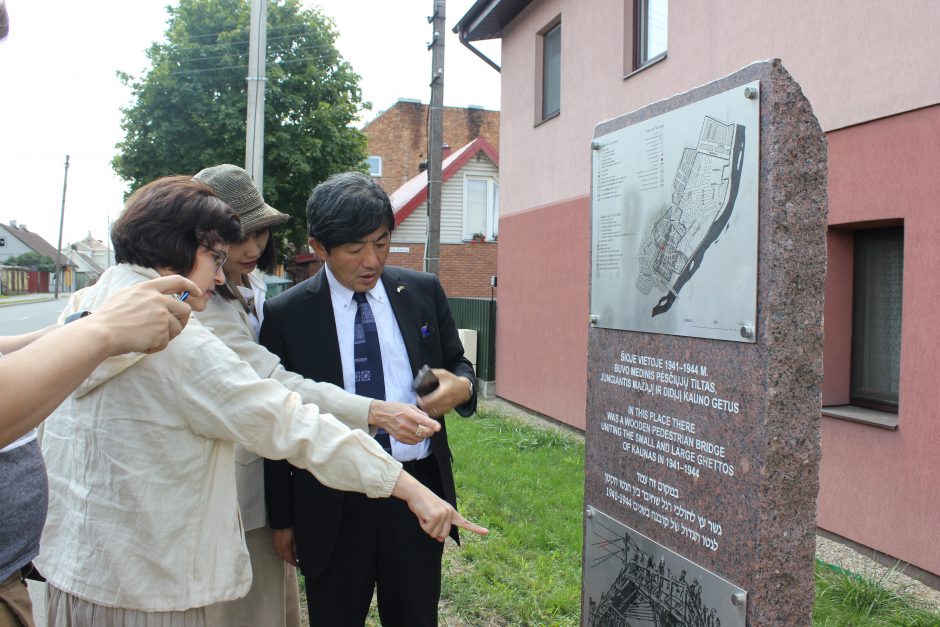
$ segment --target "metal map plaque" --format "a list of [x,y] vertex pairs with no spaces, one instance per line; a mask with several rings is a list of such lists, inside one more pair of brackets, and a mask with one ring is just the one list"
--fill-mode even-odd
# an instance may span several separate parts
[[587,510],[584,574],[585,587],[582,624],[591,627],[643,627],[647,626],[720,627],[744,626],[746,620],[747,592],[608,516],[595,508],[589,506]]
[[591,306],[592,322],[598,327],[747,342],[755,341],[757,285],[759,81],[725,92],[596,138],[592,145],[592,275]]

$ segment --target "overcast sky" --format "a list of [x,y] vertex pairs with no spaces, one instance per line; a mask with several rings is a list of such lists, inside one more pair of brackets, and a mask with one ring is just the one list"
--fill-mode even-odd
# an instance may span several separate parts
[[[130,94],[114,75],[118,69],[138,75],[148,66],[144,52],[153,41],[162,40],[166,24],[168,0],[6,0],[11,23],[9,36],[0,47],[0,224],[15,220],[57,245],[65,155],[70,155],[63,244],[83,239],[89,231],[103,240],[109,219],[114,220],[121,209],[125,184],[115,176],[109,164],[122,137],[120,108],[130,103]],[[362,113],[365,122],[403,97],[429,102],[431,53],[426,48],[432,32],[426,18],[432,11],[433,0],[307,0],[337,21],[339,51],[361,77],[364,100],[372,102],[373,110]],[[447,1],[447,37],[445,49],[445,106],[480,105],[488,109],[499,109],[499,74],[461,45],[451,29],[473,4],[473,0]],[[484,42],[485,52],[499,63],[498,42]]]

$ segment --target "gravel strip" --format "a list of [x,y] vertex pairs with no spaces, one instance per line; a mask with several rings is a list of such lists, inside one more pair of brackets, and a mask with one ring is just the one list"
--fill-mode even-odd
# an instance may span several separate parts
[[853,548],[817,534],[816,557],[823,562],[833,565],[850,572],[878,582],[885,588],[899,590],[935,607],[940,613],[940,591],[929,586],[898,571],[896,567],[885,566],[857,551]]

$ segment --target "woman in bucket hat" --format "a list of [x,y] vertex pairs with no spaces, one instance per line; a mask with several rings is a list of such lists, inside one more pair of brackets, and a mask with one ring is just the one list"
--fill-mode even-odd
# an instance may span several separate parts
[[[288,222],[289,216],[268,205],[246,171],[236,165],[224,164],[202,170],[193,178],[212,188],[221,199],[238,213],[242,227],[241,240],[230,246],[228,259],[223,268],[226,281],[197,318],[241,358],[252,366],[261,378],[273,378],[301,396],[304,402],[318,405],[322,411],[331,413],[351,427],[372,433],[380,426],[405,442],[416,443],[415,433],[422,424],[427,435],[441,429],[438,423],[414,406],[360,397],[331,384],[314,382],[284,369],[278,358],[257,342],[265,296],[265,283],[254,271],[272,272],[276,264],[276,248],[270,229]],[[209,608],[207,623],[237,627],[258,625],[295,627],[299,624],[299,605],[294,546],[274,546],[271,530],[266,523],[262,458],[239,446],[236,450],[236,477],[239,500],[253,574],[252,588],[246,597]]]

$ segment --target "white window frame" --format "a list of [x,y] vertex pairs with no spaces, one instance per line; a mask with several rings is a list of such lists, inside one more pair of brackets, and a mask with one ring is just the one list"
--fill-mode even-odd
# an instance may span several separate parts
[[[369,169],[369,173],[371,176],[379,178],[383,176],[382,172],[383,170],[383,160],[381,156],[377,155],[370,155],[365,161]],[[373,160],[377,160],[377,168],[373,168]]]
[[[667,54],[669,50],[669,0],[659,0],[654,8],[649,5],[656,0],[636,0],[636,65],[637,69],[654,62]],[[651,49],[654,45],[658,45],[655,49]]]
[[465,173],[463,183],[462,222],[463,237],[465,241],[472,240],[475,231],[471,231],[468,224],[469,210],[469,181],[481,181],[486,183],[486,195],[487,199],[486,216],[486,226],[483,233],[488,241],[493,241],[498,235],[498,210],[499,202],[498,193],[499,185],[497,180],[491,176],[467,175]]

